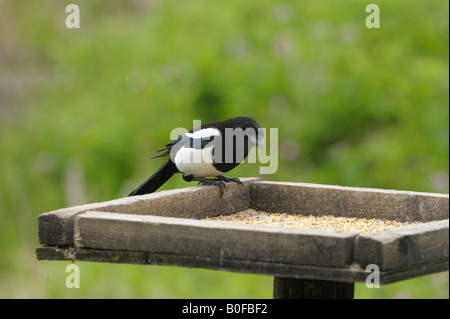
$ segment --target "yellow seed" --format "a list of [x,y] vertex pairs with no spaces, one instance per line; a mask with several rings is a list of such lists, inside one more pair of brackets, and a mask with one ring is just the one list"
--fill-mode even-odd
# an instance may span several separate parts
[[238,223],[261,225],[269,225],[314,229],[326,229],[338,231],[346,231],[357,232],[363,234],[396,228],[415,223],[402,223],[390,220],[382,220],[374,218],[369,219],[365,218],[338,217],[332,216],[320,216],[279,213],[270,213],[248,209],[248,210],[228,215],[224,215],[204,218],[204,220],[213,221],[222,221]]

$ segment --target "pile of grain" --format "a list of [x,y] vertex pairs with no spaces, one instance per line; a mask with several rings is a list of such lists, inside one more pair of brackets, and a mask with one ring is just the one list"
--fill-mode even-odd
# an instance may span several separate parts
[[251,209],[232,214],[204,218],[203,220],[226,222],[257,225],[263,225],[287,227],[306,229],[332,230],[337,231],[356,232],[362,234],[372,233],[396,228],[417,223],[403,222],[399,222],[394,220],[372,219],[347,217],[323,216],[309,216],[293,214],[264,212]]

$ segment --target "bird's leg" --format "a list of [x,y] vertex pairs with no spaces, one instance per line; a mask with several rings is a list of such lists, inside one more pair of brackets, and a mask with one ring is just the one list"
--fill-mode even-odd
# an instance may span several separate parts
[[183,174],[183,179],[188,182],[194,181],[198,181],[200,185],[210,185],[219,186],[221,193],[221,197],[223,196],[225,187],[225,181],[223,181],[219,179],[214,178],[212,179],[205,178],[195,177],[192,175],[187,175]]

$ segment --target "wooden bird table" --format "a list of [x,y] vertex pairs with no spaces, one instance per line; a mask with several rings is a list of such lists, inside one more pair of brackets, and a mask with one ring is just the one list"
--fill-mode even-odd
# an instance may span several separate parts
[[[449,195],[440,194],[282,182],[266,182],[256,178],[242,179],[244,186],[228,183],[222,198],[218,187],[196,186],[66,208],[42,214],[38,217],[40,246],[36,250],[38,259],[183,266],[274,276],[274,298],[353,298],[354,282],[365,282],[371,272],[366,272],[367,266],[374,265],[379,268],[378,279],[381,285],[449,269]],[[363,235],[358,233],[239,224],[201,220],[202,218],[243,211],[250,208],[260,211],[322,216],[328,215],[349,217],[387,219],[408,222],[419,221],[419,224]]]

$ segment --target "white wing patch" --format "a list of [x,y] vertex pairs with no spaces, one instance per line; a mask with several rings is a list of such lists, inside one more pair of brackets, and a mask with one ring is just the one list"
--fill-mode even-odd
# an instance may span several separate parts
[[205,128],[207,129],[203,129],[189,133],[185,133],[185,135],[191,138],[197,139],[202,138],[217,136],[220,136],[221,134],[219,130],[214,128]]
[[[176,152],[173,160],[179,171],[185,174],[201,177],[218,176],[224,173],[219,171],[213,166],[212,151],[214,146],[214,142],[202,148],[197,147],[197,148],[190,146],[189,141],[185,144],[181,146]],[[205,139],[221,135],[220,130],[213,128],[207,128],[190,133],[184,134],[190,139]]]

